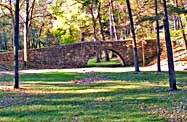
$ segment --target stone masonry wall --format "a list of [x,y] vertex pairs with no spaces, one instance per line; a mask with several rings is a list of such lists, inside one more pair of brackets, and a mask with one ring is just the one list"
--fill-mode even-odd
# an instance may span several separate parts
[[[110,50],[116,53],[121,59],[124,66],[133,64],[133,51],[132,42],[133,41],[130,40],[126,41],[116,41],[100,42],[102,41],[94,42],[83,42],[74,44],[66,45],[53,46],[48,48],[33,49],[29,49],[28,52],[28,68],[41,69],[62,68],[67,68],[84,67],[89,59],[90,58],[95,55],[97,50],[99,49],[103,50],[105,49]],[[142,57],[144,51],[145,59],[145,63],[148,64],[151,60],[149,59],[154,59],[156,56],[156,48],[155,44],[156,44],[155,40],[146,40],[143,45],[144,49],[142,47],[142,42],[138,42],[139,60],[140,64],[141,63],[143,58]],[[7,53],[0,53],[0,65],[4,65],[9,67],[13,67],[13,61],[14,57],[13,52],[9,52]],[[20,67],[23,68],[23,51],[19,51],[19,57]]]

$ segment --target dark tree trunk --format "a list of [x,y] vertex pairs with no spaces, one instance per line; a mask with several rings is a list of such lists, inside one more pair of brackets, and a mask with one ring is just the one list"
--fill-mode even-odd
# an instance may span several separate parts
[[8,50],[8,43],[7,45],[8,40],[6,34],[6,32],[5,34],[3,30],[4,42],[5,50]]
[[174,69],[173,54],[171,41],[170,34],[169,25],[168,14],[167,9],[166,0],[163,0],[164,16],[164,22],[165,36],[167,51],[168,62],[169,74],[169,79],[170,91],[172,91],[177,90],[176,83],[175,71]]
[[7,41],[6,39],[5,42],[5,50],[8,50]]
[[155,8],[156,22],[156,29],[157,33],[156,31],[157,46],[157,71],[160,72],[161,72],[161,68],[160,57],[161,53],[160,42],[159,27],[159,23],[158,14],[158,1],[157,0],[153,0],[155,1]]
[[84,32],[81,31],[80,37],[80,41],[83,42],[85,41],[85,36]]
[[133,48],[134,52],[133,50],[134,56],[134,60],[135,72],[140,72],[139,68],[138,59],[138,52],[137,48],[136,37],[134,28],[134,24],[132,15],[131,8],[129,0],[126,0],[128,11],[130,22],[132,35],[133,37]]
[[19,88],[19,61],[18,60],[19,56],[18,58],[19,43],[19,0],[16,0],[16,4],[15,15],[15,19],[14,34],[14,49],[15,47],[14,51],[15,65],[15,83],[14,88],[17,88],[15,89]]

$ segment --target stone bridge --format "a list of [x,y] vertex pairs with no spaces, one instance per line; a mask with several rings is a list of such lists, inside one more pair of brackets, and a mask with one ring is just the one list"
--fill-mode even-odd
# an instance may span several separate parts
[[[103,50],[109,50],[115,53],[119,58],[120,59],[123,66],[129,65],[133,65],[133,49],[132,45],[131,40],[127,40],[129,41],[109,41],[105,42],[101,41],[95,42],[82,42],[73,44],[65,45],[52,46],[47,48],[33,49],[29,49],[28,52],[28,68],[44,69],[49,68],[69,68],[84,67],[92,56],[95,56],[96,52],[98,49]],[[148,41],[144,41],[144,46],[142,46],[142,42],[138,43],[139,57],[140,64],[142,62],[143,56],[146,61],[146,63],[149,63],[150,59],[151,59],[155,58],[156,54],[156,48],[155,44],[156,44],[155,40],[146,40]],[[6,53],[0,53],[0,63],[1,65],[5,65],[11,67],[13,67],[13,52],[10,52]],[[20,67],[23,67],[23,51],[19,51],[19,59]]]

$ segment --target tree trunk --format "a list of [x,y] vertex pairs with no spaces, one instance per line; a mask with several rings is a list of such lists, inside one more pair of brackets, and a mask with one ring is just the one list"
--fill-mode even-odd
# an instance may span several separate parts
[[[94,37],[94,41],[98,41],[97,37],[96,26],[96,22],[93,9],[93,1],[91,4],[90,11],[92,18],[93,25]],[[101,62],[100,57],[100,52],[102,51],[98,50],[97,49],[96,56],[96,62]]]
[[5,40],[5,50],[8,50],[7,40]]
[[93,27],[94,37],[94,41],[95,41],[99,40],[97,38],[96,26],[96,22],[93,9],[93,4],[92,2],[90,9],[91,14],[92,18]]
[[[181,18],[179,14],[178,17],[181,30],[182,28],[181,32],[184,40],[186,52],[187,50],[187,40],[185,32],[184,28],[185,29],[183,25],[182,19]],[[178,2],[177,0],[175,2],[177,9],[179,7]]]
[[8,44],[7,43],[8,41],[6,33],[3,31],[4,43],[4,48],[7,52],[8,50]]
[[[103,41],[106,41],[105,38],[104,32],[101,20],[101,16],[100,12],[101,8],[101,2],[99,2],[98,9],[98,18],[100,27],[100,31],[101,37]],[[105,61],[109,61],[110,59],[109,60],[109,55],[107,50],[104,50],[105,56]]]
[[[110,40],[113,41],[113,35],[116,42],[117,41],[118,41],[117,31],[116,28],[114,24],[115,24],[113,12],[113,0],[108,0],[109,8],[109,16],[110,30]],[[111,58],[114,58],[116,55],[112,52]]]
[[134,24],[132,15],[131,8],[129,0],[126,0],[128,11],[130,22],[132,35],[133,37],[133,46],[134,60],[135,72],[140,72],[139,68],[138,59],[138,52],[137,48],[136,37],[134,28]]
[[[33,0],[33,1],[30,8],[29,7],[30,13],[29,22],[28,25],[30,29],[32,25],[33,12],[35,5],[36,0]],[[29,2],[29,4],[30,4],[30,3]]]
[[110,34],[110,39],[112,42],[113,38],[113,34],[112,23],[112,17],[111,13],[112,15],[111,10],[111,0],[108,0],[109,8],[108,12],[109,10],[109,20],[110,28],[109,26]]
[[84,32],[81,31],[80,36],[80,41],[83,42],[85,41],[85,36]]
[[27,63],[27,56],[28,42],[28,36],[29,30],[28,26],[29,22],[29,0],[25,0],[25,15],[24,30],[24,66],[26,69]]
[[185,32],[184,28],[185,29],[183,25],[182,20],[179,15],[179,19],[180,25],[182,30],[181,30],[184,41],[185,45],[186,52],[187,50],[187,41]]
[[115,41],[118,41],[117,30],[115,24],[114,16],[113,11],[113,2],[114,1],[110,0],[111,12],[112,25],[115,39]]
[[15,15],[15,19],[14,34],[14,49],[15,47],[14,52],[15,66],[15,79],[14,79],[15,81],[14,88],[17,88],[15,89],[19,88],[19,64],[18,57],[19,59],[18,55],[19,43],[19,0],[16,0],[16,4]]
[[13,37],[11,40],[12,40],[12,45],[14,45],[14,33],[15,29],[14,31],[15,24],[15,20],[13,12],[12,3],[12,2],[13,1],[9,0],[9,5],[11,6],[9,10],[11,17],[12,17],[11,20],[12,29]]
[[145,51],[144,40],[142,40],[142,66],[145,66]]
[[164,16],[164,22],[165,36],[167,51],[168,63],[169,75],[169,79],[170,91],[172,91],[177,90],[176,83],[175,71],[174,69],[173,54],[171,41],[170,34],[169,25],[168,14],[167,9],[166,0],[163,0]]
[[158,1],[156,0],[154,0],[155,4],[155,8],[156,22],[156,29],[157,33],[156,31],[157,46],[157,71],[160,72],[161,72],[161,68],[160,57],[161,53],[160,42],[159,26],[158,12]]

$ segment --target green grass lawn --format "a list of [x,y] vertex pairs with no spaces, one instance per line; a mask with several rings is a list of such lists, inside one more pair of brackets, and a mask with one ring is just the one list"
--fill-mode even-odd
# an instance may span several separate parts
[[[177,72],[177,83],[180,90],[176,92],[168,92],[168,76],[166,72],[161,73],[151,72],[147,72],[136,74],[132,72],[122,73],[97,73],[88,77],[99,77],[105,79],[105,80],[87,84],[76,84],[72,82],[72,80],[85,78],[89,75],[77,73],[58,72],[35,74],[27,74],[21,75],[21,89],[12,91],[0,91],[0,122],[72,122],[164,122],[170,120],[177,120],[175,121],[187,120],[187,96],[186,92],[187,88],[187,72],[183,72]],[[10,75],[5,77],[11,77]]]
[[95,66],[99,67],[97,66],[102,67],[107,67],[111,66],[112,67],[117,66],[121,66],[120,60],[117,58],[113,58],[109,60],[111,61],[105,61],[101,60],[101,62],[96,62],[96,58],[94,58],[96,57],[92,58],[88,61],[87,66],[88,67],[95,67],[93,66],[97,67]]

